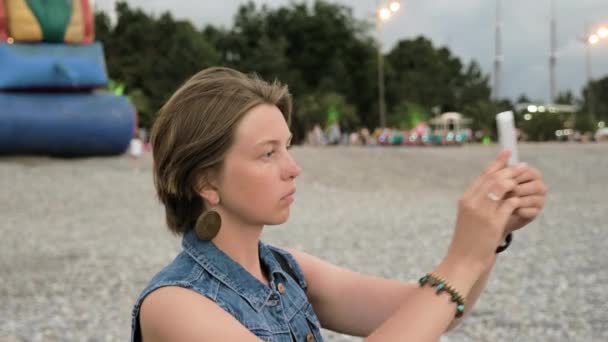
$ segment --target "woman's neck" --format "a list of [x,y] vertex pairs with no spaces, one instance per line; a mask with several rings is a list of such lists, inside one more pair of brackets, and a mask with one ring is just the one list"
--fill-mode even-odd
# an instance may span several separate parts
[[217,235],[212,241],[216,246],[255,277],[264,283],[268,285],[268,280],[261,265],[258,246],[263,226],[250,226],[235,222],[225,218],[228,215],[222,215],[222,225]]

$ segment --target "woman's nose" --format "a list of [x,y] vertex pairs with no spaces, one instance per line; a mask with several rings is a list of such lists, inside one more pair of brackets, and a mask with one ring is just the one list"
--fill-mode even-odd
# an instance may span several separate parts
[[300,175],[301,171],[300,167],[292,156],[288,154],[285,169],[285,175],[287,179],[293,179]]

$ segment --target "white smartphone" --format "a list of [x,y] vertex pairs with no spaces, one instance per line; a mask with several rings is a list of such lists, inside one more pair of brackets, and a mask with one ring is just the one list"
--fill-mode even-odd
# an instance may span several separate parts
[[504,149],[508,148],[511,152],[510,158],[508,162],[509,166],[513,166],[519,162],[519,159],[517,147],[517,138],[515,128],[514,120],[514,116],[512,111],[505,111],[507,112],[502,112],[496,115],[497,128],[498,132],[499,143]]

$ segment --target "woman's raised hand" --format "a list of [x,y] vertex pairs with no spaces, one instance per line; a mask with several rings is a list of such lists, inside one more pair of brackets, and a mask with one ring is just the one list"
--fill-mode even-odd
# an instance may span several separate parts
[[510,217],[521,205],[520,197],[511,195],[518,185],[517,179],[531,168],[527,164],[521,163],[509,168],[508,161],[511,152],[505,149],[492,161],[459,199],[457,220],[454,235],[448,251],[448,257],[479,265],[486,265],[491,261],[496,249],[500,244],[505,234],[505,228]]

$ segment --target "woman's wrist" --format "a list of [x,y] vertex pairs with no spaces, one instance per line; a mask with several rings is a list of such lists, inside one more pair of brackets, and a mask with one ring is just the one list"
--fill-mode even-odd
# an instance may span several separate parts
[[456,246],[452,243],[448,249],[447,253],[442,262],[447,262],[452,265],[463,265],[458,267],[460,267],[472,270],[480,274],[492,266],[496,256],[495,252],[492,248],[485,253],[472,253]]
[[473,260],[468,260],[448,255],[441,262],[433,271],[432,273],[445,280],[464,297],[468,296],[470,291],[479,278],[491,263],[490,259],[487,264],[485,263]]

